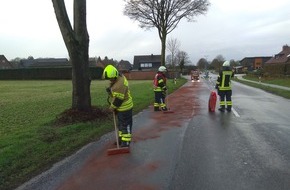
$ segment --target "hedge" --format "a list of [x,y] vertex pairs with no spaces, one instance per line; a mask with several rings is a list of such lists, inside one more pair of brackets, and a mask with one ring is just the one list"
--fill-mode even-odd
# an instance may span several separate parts
[[[65,67],[61,68],[32,68],[14,69],[0,70],[0,80],[52,80],[50,79],[55,80],[72,79],[72,68],[70,67]],[[90,67],[90,73],[91,79],[101,79],[103,68],[99,67]]]
[[264,73],[269,75],[272,76],[279,76],[290,75],[290,64],[288,63],[286,64],[268,64],[264,66]]

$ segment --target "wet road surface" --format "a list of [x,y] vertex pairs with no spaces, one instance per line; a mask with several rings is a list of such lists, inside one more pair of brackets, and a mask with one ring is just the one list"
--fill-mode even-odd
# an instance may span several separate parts
[[54,170],[40,176],[19,188],[20,189],[84,190],[124,190],[165,190],[169,189],[176,190],[183,189],[187,190],[202,189],[290,189],[290,124],[288,110],[290,105],[289,101],[243,85],[234,82],[233,93],[233,112],[218,113],[220,112],[209,113],[207,105],[210,92],[213,86],[212,81],[203,79],[199,82],[189,82],[178,90],[169,96],[169,103],[172,113],[154,112],[152,106],[135,116],[133,127],[133,141],[130,154],[107,156],[106,150],[114,147],[114,133],[108,134],[98,142],[92,144],[78,152],[74,157],[60,164]]

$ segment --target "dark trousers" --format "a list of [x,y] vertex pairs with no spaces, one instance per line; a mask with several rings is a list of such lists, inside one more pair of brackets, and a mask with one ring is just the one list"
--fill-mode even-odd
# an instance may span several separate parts
[[156,109],[158,108],[158,110],[161,106],[161,108],[165,108],[166,107],[165,100],[165,93],[161,91],[154,91],[155,95],[154,109]]
[[128,134],[132,134],[132,125],[133,121],[132,116],[132,109],[129,110],[120,112],[117,113],[118,122],[119,136],[122,141],[122,139],[123,137],[127,139],[127,141],[131,142],[131,137],[128,136]]
[[232,90],[228,90],[224,91],[219,90],[218,95],[219,93],[220,99],[220,106],[221,108],[225,108],[227,105],[227,109],[231,109],[232,107],[232,102],[231,98],[232,94]]

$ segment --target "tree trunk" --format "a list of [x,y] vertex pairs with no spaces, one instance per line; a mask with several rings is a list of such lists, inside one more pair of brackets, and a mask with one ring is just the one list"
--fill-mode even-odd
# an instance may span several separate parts
[[161,43],[161,65],[164,66],[165,66],[165,60],[166,46],[166,41],[167,33],[162,30],[162,34],[160,35]]
[[72,70],[72,79],[73,89],[72,108],[80,110],[89,111],[91,108],[90,84],[89,61],[88,48],[89,50],[89,37],[87,29],[86,18],[86,0],[74,0],[74,29],[76,36],[77,43],[75,44],[71,51],[72,53],[70,56],[73,67]]
[[90,80],[89,65],[88,61],[84,61],[88,59],[88,55],[85,50],[83,50],[79,49],[79,50],[71,55],[72,71],[72,84],[73,88],[72,95],[72,108],[75,109],[85,111],[89,111],[91,110],[91,106],[90,85]]
[[66,46],[69,54],[72,67],[72,83],[73,87],[72,92],[72,109],[75,109],[85,111],[91,111],[90,83],[89,62],[88,48],[89,50],[89,36],[87,31],[86,16],[86,0],[74,0],[74,30],[72,27],[68,17],[65,5],[64,0],[52,0],[57,20]]

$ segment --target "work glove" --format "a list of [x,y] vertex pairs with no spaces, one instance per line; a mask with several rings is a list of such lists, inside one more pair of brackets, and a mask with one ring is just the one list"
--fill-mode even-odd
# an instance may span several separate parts
[[163,91],[167,92],[165,91],[167,91],[167,87],[165,85],[163,88]]
[[107,86],[106,91],[108,94],[111,94],[111,89],[112,88],[108,87]]
[[116,114],[117,114],[117,110],[111,106],[109,108],[110,112],[111,111]]

